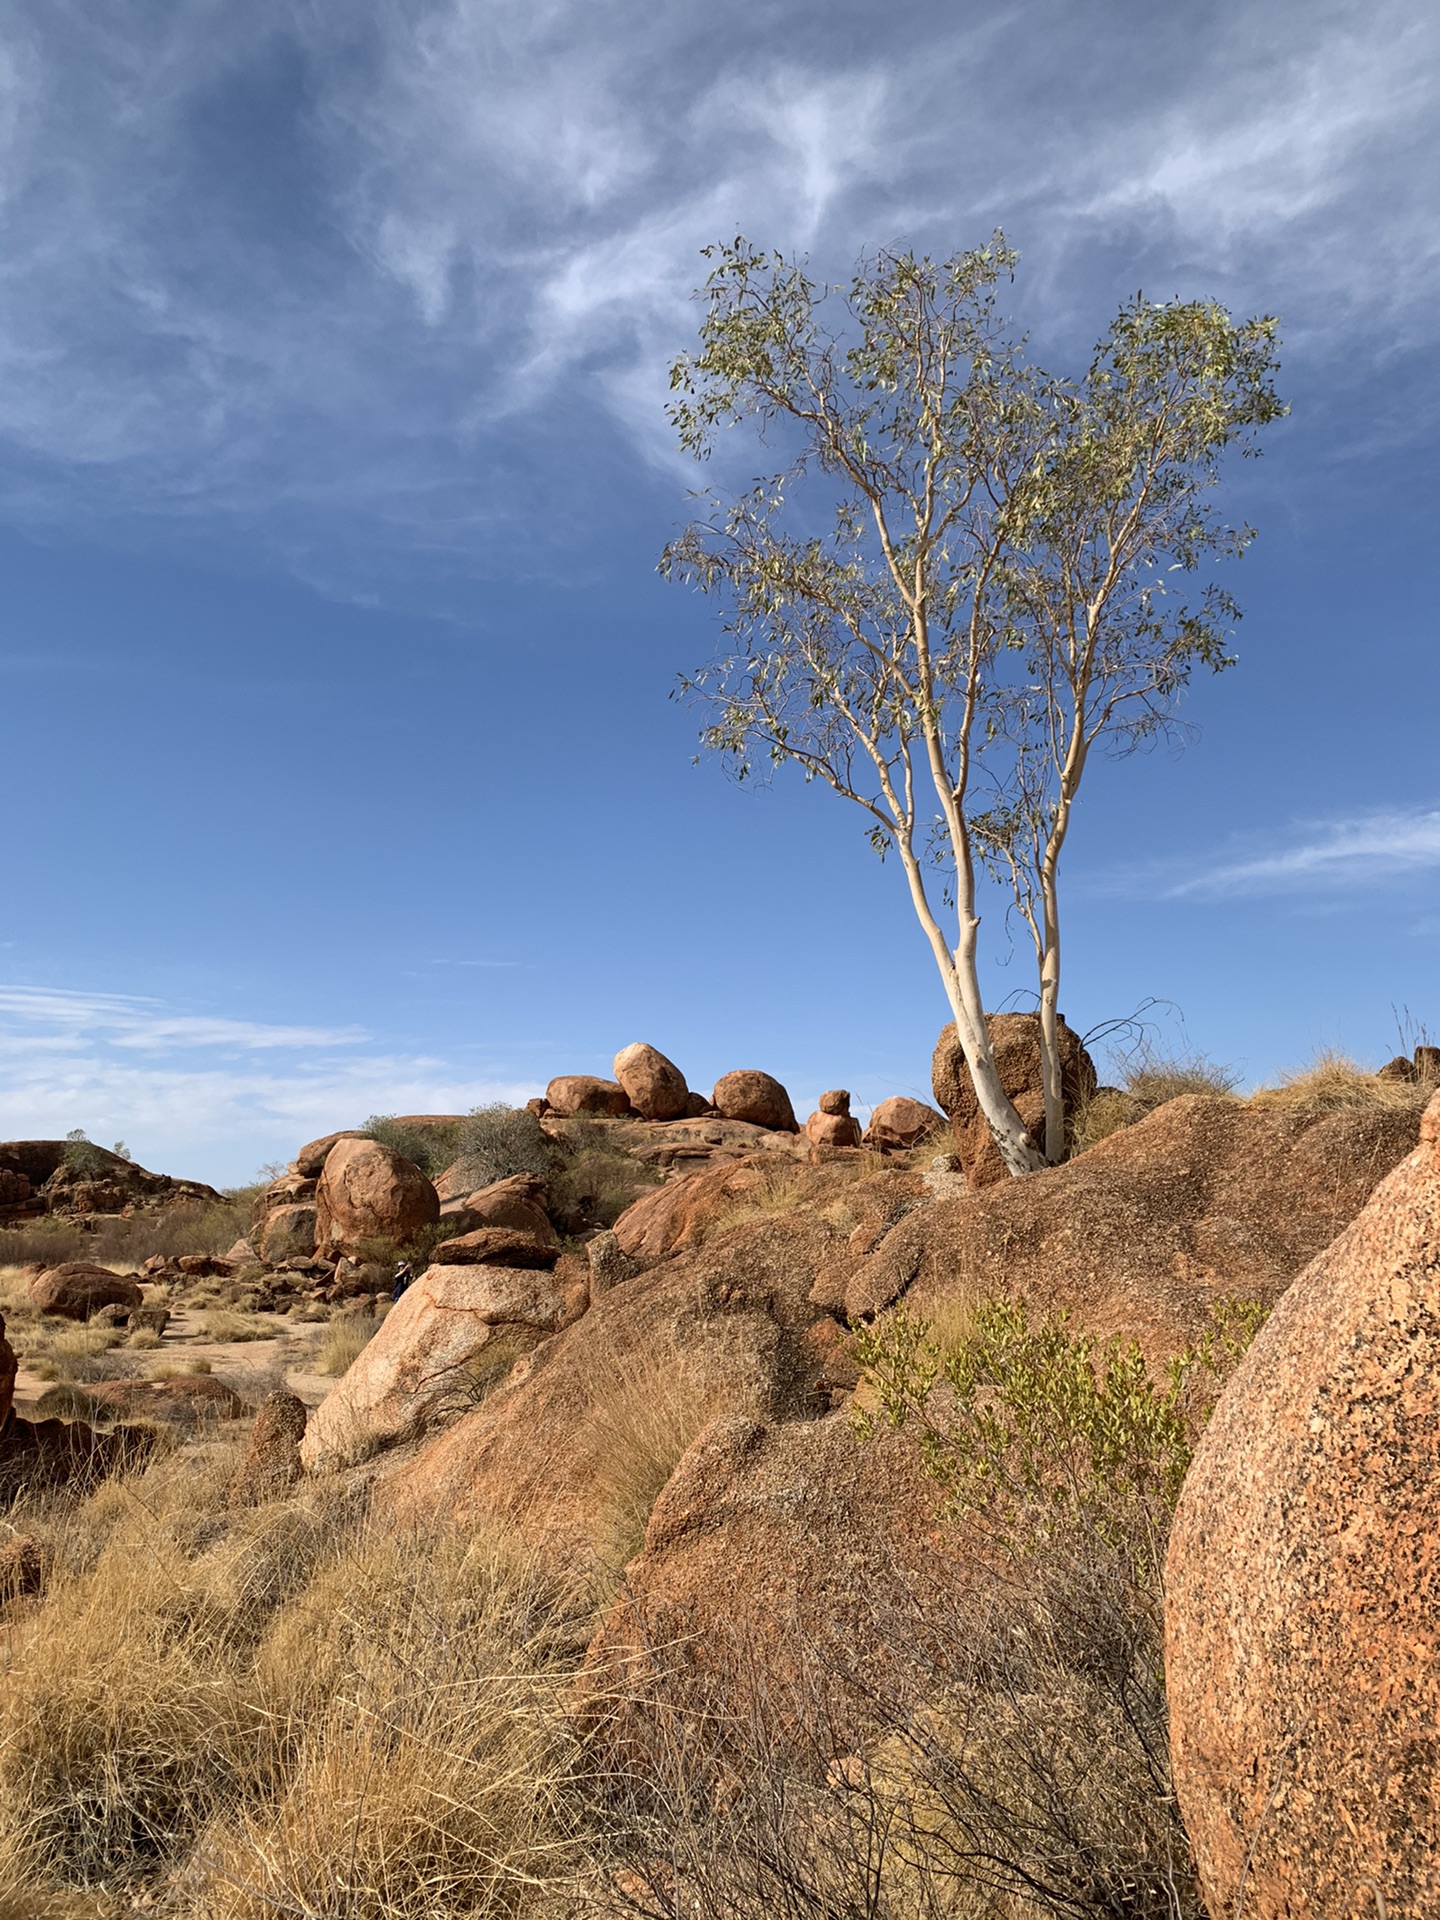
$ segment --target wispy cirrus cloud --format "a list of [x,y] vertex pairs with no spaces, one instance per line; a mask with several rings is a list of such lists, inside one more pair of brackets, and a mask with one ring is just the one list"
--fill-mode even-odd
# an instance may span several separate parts
[[[9,449],[0,513],[41,525],[95,518],[153,535],[154,519],[253,529],[338,580],[401,552],[508,571],[534,548],[513,527],[568,524],[557,488],[593,516],[595,460],[664,457],[664,368],[691,335],[700,246],[742,230],[843,273],[860,246],[902,237],[945,249],[1004,223],[1024,250],[1028,313],[1048,332],[1089,339],[1118,290],[1199,291],[1285,312],[1289,332],[1339,380],[1436,336],[1440,254],[1424,159],[1436,134],[1440,17],[1418,0],[1220,0],[1159,14],[1127,0],[1026,0],[966,10],[918,0],[884,11],[837,0],[819,34],[813,12],[745,0],[725,16],[628,0],[558,0],[521,10],[497,0],[371,0],[337,10],[286,0],[95,9],[75,0],[13,0],[0,39],[0,439]],[[1392,428],[1425,412],[1408,388]]]
[[1365,887],[1413,874],[1440,869],[1440,807],[1405,810],[1378,810],[1347,819],[1316,823],[1298,829],[1290,844],[1216,860],[1165,891],[1170,899],[1226,899],[1245,895]]
[[377,1046],[366,1029],[273,1023],[178,1010],[148,998],[23,985],[0,987],[0,1137],[59,1137],[79,1126],[101,1142],[121,1137],[151,1166],[220,1182],[245,1178],[256,1160],[287,1157],[301,1141],[335,1126],[355,1125],[374,1112],[462,1112],[491,1100],[521,1101],[539,1089],[504,1070],[459,1070],[453,1060]]
[[365,1029],[275,1024],[216,1016],[176,1013],[150,998],[0,984],[0,1049],[8,1042],[29,1040],[54,1047],[80,1045],[88,1037],[103,1037],[107,1044],[133,1050],[166,1051],[173,1049],[220,1048],[229,1050],[322,1049],[359,1045],[371,1037]]

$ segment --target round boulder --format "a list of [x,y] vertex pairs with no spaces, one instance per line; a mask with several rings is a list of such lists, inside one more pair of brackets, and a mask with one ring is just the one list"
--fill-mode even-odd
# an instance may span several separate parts
[[383,1237],[402,1244],[420,1228],[439,1220],[440,1204],[434,1186],[420,1170],[389,1147],[368,1137],[346,1137],[335,1142],[327,1155],[316,1193],[316,1247],[322,1254],[355,1253],[364,1240]]
[[747,1122],[774,1131],[799,1132],[789,1095],[781,1083],[762,1070],[734,1070],[716,1081],[712,1097],[713,1106],[722,1118]]
[[666,1121],[681,1117],[687,1112],[689,1090],[683,1074],[668,1058],[646,1043],[636,1042],[617,1053],[612,1064],[615,1081],[621,1086],[635,1111],[647,1120]]
[[289,1204],[273,1208],[265,1217],[260,1237],[260,1256],[267,1265],[280,1266],[291,1260],[309,1260],[315,1253],[317,1228],[317,1207],[312,1204]]
[[1292,1916],[1440,1913],[1440,1214],[1440,1096],[1426,1110],[1419,1146],[1377,1189],[1351,1225],[1294,1280],[1224,1391],[1185,1481],[1172,1533],[1166,1573],[1166,1665],[1175,1785],[1211,1914],[1287,1920]]
[[[1007,1170],[977,1100],[953,1021],[941,1031],[932,1060],[932,1083],[937,1102],[950,1119],[963,1170],[974,1188],[1006,1180]],[[1044,1099],[1040,1054],[1040,1025],[1038,1013],[986,1015],[1000,1083],[1034,1141],[1044,1144]],[[1067,1116],[1092,1094],[1098,1082],[1095,1068],[1079,1037],[1062,1018],[1057,1022],[1063,1103]]]
[[86,1321],[102,1307],[119,1305],[131,1310],[143,1304],[143,1290],[133,1279],[120,1276],[101,1266],[84,1262],[67,1262],[42,1271],[30,1284],[29,1293],[32,1303],[40,1312],[77,1321]]
[[630,1098],[620,1083],[586,1075],[566,1075],[552,1079],[547,1088],[545,1097],[551,1111],[561,1117],[588,1115],[620,1117],[630,1112]]
[[908,1150],[929,1134],[946,1129],[946,1116],[927,1104],[905,1096],[892,1096],[879,1103],[872,1111],[869,1127],[865,1136],[867,1143],[881,1150]]
[[860,1126],[850,1113],[850,1094],[848,1090],[834,1089],[821,1094],[817,1111],[810,1115],[803,1131],[812,1144],[834,1147],[859,1148],[862,1138]]

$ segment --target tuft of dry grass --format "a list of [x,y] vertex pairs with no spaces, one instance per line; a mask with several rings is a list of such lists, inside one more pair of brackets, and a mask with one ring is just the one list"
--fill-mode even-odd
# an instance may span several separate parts
[[151,1255],[174,1256],[193,1253],[223,1254],[250,1229],[254,1201],[243,1193],[234,1198],[138,1212],[130,1217],[105,1217],[91,1230],[57,1215],[32,1225],[0,1228],[0,1258],[17,1265],[38,1261],[47,1267],[74,1259],[134,1269]]
[[1234,1070],[1193,1049],[1183,1053],[1169,1053],[1148,1044],[1126,1054],[1119,1063],[1118,1085],[1100,1087],[1071,1115],[1069,1145],[1072,1156],[1142,1119],[1169,1101],[1189,1094],[1221,1099],[1234,1097],[1240,1079]]
[[805,1172],[797,1162],[786,1160],[761,1170],[759,1179],[735,1199],[731,1205],[719,1210],[703,1223],[696,1236],[700,1240],[707,1239],[747,1220],[792,1212],[804,1202],[807,1191]]
[[203,1335],[206,1340],[216,1343],[237,1343],[278,1338],[277,1329],[269,1321],[252,1314],[230,1308],[214,1308],[205,1313],[202,1320]]
[[330,1320],[320,1341],[315,1363],[315,1371],[334,1377],[343,1375],[364,1350],[381,1322],[372,1314],[364,1311],[350,1311],[338,1314]]
[[596,1351],[590,1411],[584,1441],[597,1460],[590,1534],[601,1563],[617,1572],[640,1552],[653,1508],[683,1456],[712,1418],[735,1407],[736,1395],[676,1350],[663,1357],[618,1356]]
[[1335,1049],[1324,1049],[1305,1065],[1282,1074],[1275,1084],[1259,1088],[1250,1098],[1256,1106],[1303,1111],[1367,1108],[1401,1112],[1422,1111],[1436,1088],[1431,1080],[1395,1081],[1382,1079],[1359,1066],[1354,1060]]

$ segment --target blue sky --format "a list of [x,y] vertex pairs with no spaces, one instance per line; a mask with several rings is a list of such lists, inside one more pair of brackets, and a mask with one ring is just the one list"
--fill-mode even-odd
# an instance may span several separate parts
[[[1258,1079],[1330,1043],[1377,1061],[1395,1050],[1395,1007],[1440,1028],[1440,661],[1435,530],[1440,248],[1435,191],[1440,16],[1421,0],[896,4],[356,2],[10,0],[0,17],[0,812],[0,1135],[85,1130],[165,1169],[229,1182],[318,1132],[380,1110],[450,1109],[530,1093],[557,1071],[605,1070],[619,1045],[651,1038],[701,1085],[739,1064],[778,1072],[804,1109],[822,1087],[922,1092],[944,1001],[892,867],[879,867],[842,803],[788,782],[748,795],[694,757],[695,718],[668,695],[713,644],[708,608],[653,574],[697,476],[675,453],[663,411],[668,361],[691,340],[701,246],[740,231],[841,274],[863,247],[897,240],[944,251],[1004,228],[1022,257],[1010,305],[1048,362],[1074,370],[1123,296],[1204,295],[1282,316],[1288,419],[1235,477],[1226,503],[1261,531],[1232,583],[1246,611],[1236,669],[1194,693],[1195,745],[1096,770],[1071,853],[1065,1013],[1084,1029],[1156,995],[1176,1006],[1167,1028]],[[986,917],[992,1004],[1029,985],[998,908]]]

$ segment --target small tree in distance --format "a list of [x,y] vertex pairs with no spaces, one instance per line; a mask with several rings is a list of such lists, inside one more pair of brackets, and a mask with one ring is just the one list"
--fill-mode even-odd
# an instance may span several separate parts
[[[896,851],[944,986],[979,1102],[1007,1167],[1017,1175],[1062,1157],[1065,1139],[1057,1035],[1061,956],[1059,866],[1082,776],[1097,744],[1123,750],[1176,725],[1176,701],[1196,664],[1220,670],[1235,605],[1211,583],[1192,605],[1175,598],[1175,578],[1244,549],[1253,534],[1221,524],[1204,505],[1223,451],[1284,411],[1273,390],[1275,322],[1236,322],[1212,303],[1126,304],[1077,383],[1033,367],[996,312],[995,287],[1017,258],[998,232],[989,245],[942,261],[886,250],[862,262],[847,290],[814,281],[799,263],[736,242],[711,249],[699,351],[675,361],[671,414],[684,448],[704,458],[721,428],[747,421],[788,439],[788,465],[735,498],[705,495],[711,511],[666,548],[661,569],[721,598],[726,646],[683,686],[711,707],[702,739],[746,779],[759,759],[792,763],[869,812],[876,851]],[[984,1018],[978,975],[977,875],[983,864],[1004,875],[1035,941],[1046,1110],[1045,1142],[1032,1140],[1000,1083]]]

